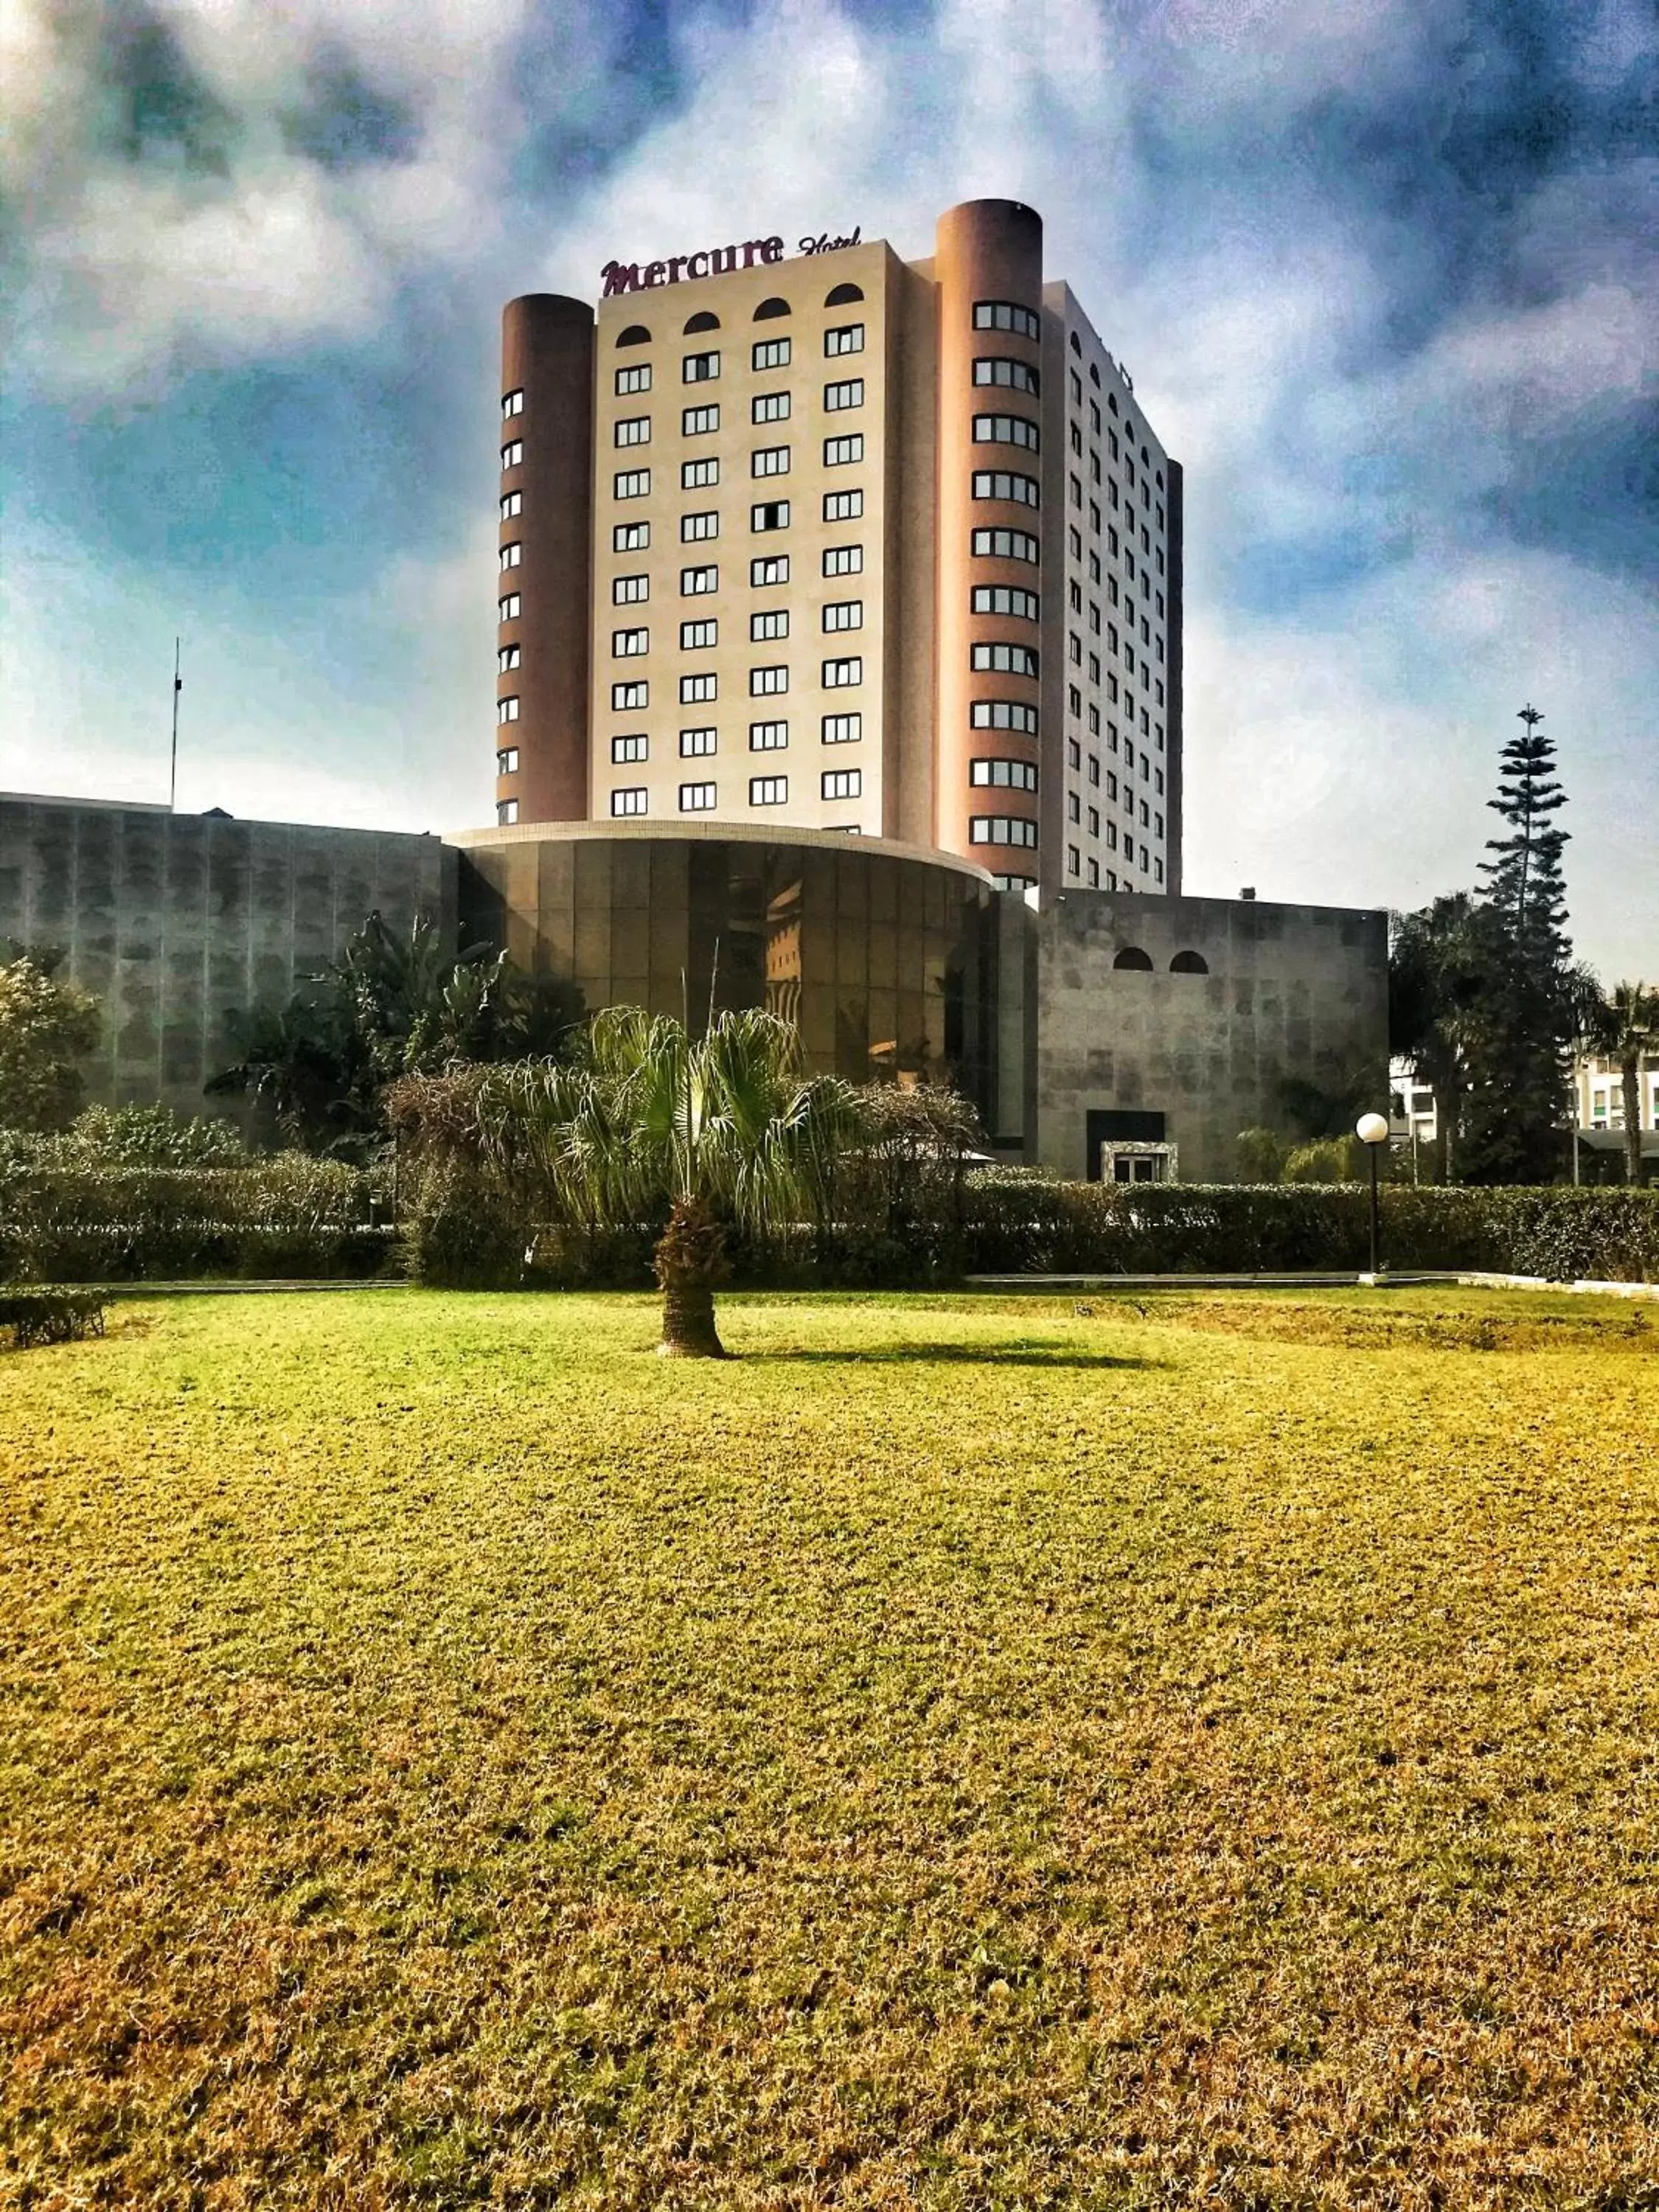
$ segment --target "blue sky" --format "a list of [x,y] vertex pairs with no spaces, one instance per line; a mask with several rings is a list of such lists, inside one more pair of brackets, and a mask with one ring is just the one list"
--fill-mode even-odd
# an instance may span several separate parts
[[179,804],[275,817],[446,830],[485,819],[491,800],[496,357],[500,301],[526,289],[593,294],[603,260],[684,251],[719,234],[852,229],[925,254],[939,210],[980,193],[1026,198],[1045,213],[1049,273],[1068,276],[1188,473],[1188,884],[1193,890],[1406,906],[1474,879],[1498,749],[1528,698],[1545,710],[1570,793],[1569,887],[1579,950],[1607,973],[1659,975],[1659,40],[1644,0],[945,0],[538,5],[526,0],[197,0],[140,7],[12,0],[2,54],[14,127],[4,159],[8,336],[0,788],[165,798],[172,637],[186,641]]

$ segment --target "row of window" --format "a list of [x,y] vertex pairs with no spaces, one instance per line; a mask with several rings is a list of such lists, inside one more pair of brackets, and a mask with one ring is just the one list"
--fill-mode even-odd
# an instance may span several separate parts
[[[1152,816],[1144,799],[1139,807],[1139,826],[1154,828],[1156,835],[1161,841],[1164,835],[1164,817],[1161,812]],[[1080,823],[1083,817],[1079,795],[1074,791],[1067,793],[1067,819],[1073,823]],[[1097,838],[1101,834],[1101,816],[1098,808],[1091,806],[1087,810],[1089,836]],[[1105,825],[1109,842],[1114,849],[1117,846],[1116,825],[1109,818]],[[1133,825],[1135,806],[1133,795],[1125,791],[1125,806]]]
[[[1155,769],[1149,755],[1141,753],[1139,769],[1143,777],[1155,778],[1155,793],[1161,798],[1165,793],[1165,778],[1162,769]],[[1135,748],[1132,742],[1125,744],[1126,769],[1123,790],[1126,801],[1133,802],[1133,793],[1127,779],[1136,771]],[[1087,775],[1090,786],[1099,788],[1102,783],[1102,766],[1099,756],[1091,752],[1087,757]],[[1076,773],[1083,767],[1081,748],[1073,738],[1067,743],[1068,767]],[[1104,779],[1109,797],[1115,801],[1118,796],[1118,777],[1109,769]],[[1109,725],[1112,750],[1118,750],[1118,734],[1115,724]]]
[[[823,445],[823,465],[827,467],[856,465],[864,459],[864,441],[862,433],[826,438]],[[791,472],[792,447],[784,445],[750,451],[750,476],[763,478]],[[647,468],[618,471],[613,476],[613,496],[618,501],[649,495],[652,489],[652,471]],[[719,457],[710,457],[705,459],[684,462],[681,466],[681,488],[710,485],[719,481]]]
[[[825,714],[820,720],[821,742],[828,746],[857,743],[862,738],[862,714],[855,712]],[[752,751],[787,750],[789,741],[789,723],[786,719],[750,722],[748,732],[748,747]],[[649,737],[645,732],[613,736],[610,744],[613,764],[643,764],[649,757]],[[718,729],[706,726],[679,731],[678,748],[682,757],[715,754],[718,747]]]
[[[862,656],[848,656],[823,660],[820,665],[820,686],[824,689],[856,687],[863,684]],[[750,668],[748,690],[750,696],[781,696],[790,690],[790,669],[787,664]],[[718,698],[718,678],[713,672],[679,677],[678,693],[680,704],[710,704]],[[611,685],[611,711],[621,713],[643,710],[650,705],[647,679],[628,679]]]
[[[863,626],[862,600],[827,603],[821,611],[822,628],[826,634],[859,629]],[[789,611],[785,608],[753,612],[750,618],[750,641],[776,641],[789,635]],[[718,643],[718,623],[714,617],[684,621],[678,629],[681,650],[698,650],[714,647]],[[649,629],[640,627],[612,631],[612,657],[632,657],[645,655],[650,649]]]
[[[826,579],[863,573],[863,545],[854,544],[825,548],[822,556],[822,573]],[[750,563],[750,587],[761,588],[788,583],[791,566],[787,556],[756,556]],[[679,587],[682,597],[713,594],[720,589],[719,565],[711,563],[681,568]],[[646,572],[616,576],[612,581],[613,605],[644,604],[650,599],[650,575]],[[765,634],[787,635],[787,629]]]
[[[1162,859],[1152,856],[1144,843],[1140,848],[1139,866],[1143,872],[1151,872],[1156,883],[1161,885],[1164,880],[1164,866]],[[1072,878],[1080,878],[1083,873],[1082,855],[1075,845],[1066,848],[1066,873]],[[1101,872],[1099,862],[1091,858],[1087,865],[1087,882],[1091,888],[1100,888]],[[1120,884],[1116,872],[1109,869],[1106,872],[1106,887],[1132,891],[1134,888],[1133,883],[1126,878]],[[1134,848],[1133,842],[1125,839],[1124,857],[1128,865],[1134,866]]]
[[[792,419],[792,393],[786,390],[756,395],[750,402],[750,423],[763,425]],[[825,411],[847,411],[864,406],[866,390],[863,378],[836,381],[823,386],[823,403]],[[682,436],[699,437],[717,433],[721,426],[719,404],[706,404],[686,408],[682,412]],[[619,447],[638,447],[652,442],[653,416],[644,415],[619,418],[613,423],[613,443]]]
[[[786,805],[788,802],[788,777],[781,775],[751,777],[748,783],[748,803],[752,806]],[[861,771],[851,770],[824,771],[820,779],[820,796],[823,800],[845,800],[861,797]],[[681,784],[678,787],[678,810],[683,812],[714,811],[718,805],[718,787],[713,781]],[[613,788],[611,796],[611,814],[617,817],[638,817],[648,814],[650,793],[646,787]]]
[[[792,340],[787,337],[753,343],[750,350],[752,373],[763,374],[790,367],[792,360]],[[859,323],[832,327],[824,332],[823,354],[830,359],[863,352],[866,342],[866,325]],[[616,369],[613,386],[617,395],[623,397],[649,392],[653,387],[653,366],[642,362]],[[720,356],[719,351],[702,351],[683,357],[682,382],[714,381],[720,374]]]
[[1035,848],[1038,842],[1037,823],[1027,817],[975,816],[969,818],[969,842]]
[[[1127,726],[1132,734],[1135,726],[1136,696],[1126,688],[1120,690],[1119,678],[1113,672],[1106,672],[1106,688],[1109,704],[1121,704]],[[1139,710],[1141,735],[1154,737],[1158,751],[1164,750],[1164,732],[1163,722],[1154,722],[1148,708],[1143,704]],[[1082,690],[1077,685],[1067,685],[1068,713],[1080,720],[1085,714]],[[1088,708],[1088,723],[1091,735],[1100,733],[1100,709],[1091,702]],[[1155,687],[1158,702],[1161,708],[1165,698],[1162,684]],[[1117,741],[1115,723],[1108,724],[1115,750]]]

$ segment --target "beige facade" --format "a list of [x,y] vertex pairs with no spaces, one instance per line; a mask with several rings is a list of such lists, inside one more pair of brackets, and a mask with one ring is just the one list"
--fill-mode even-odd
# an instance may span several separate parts
[[[984,200],[941,216],[935,258],[908,264],[879,240],[786,258],[778,240],[617,272],[592,321],[590,354],[571,342],[573,302],[531,297],[508,306],[504,363],[497,811],[503,825],[557,819],[777,824],[888,838],[970,858],[1008,888],[1180,889],[1180,477],[1067,286],[1043,279],[1041,217],[1015,203]],[[557,441],[563,478],[586,469],[586,553],[537,536],[538,439]],[[586,711],[554,690],[548,663],[569,670],[586,659]],[[561,342],[538,358],[533,335],[544,327]],[[567,635],[578,616],[587,623],[585,655]],[[572,447],[586,407],[592,451]]]

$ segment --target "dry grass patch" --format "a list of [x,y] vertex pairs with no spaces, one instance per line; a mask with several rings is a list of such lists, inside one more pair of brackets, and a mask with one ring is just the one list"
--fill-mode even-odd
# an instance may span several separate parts
[[1659,2203],[1659,1807],[1656,1807],[1659,1362],[1619,1302],[1434,1292],[1390,1299],[1036,1302],[912,1298],[725,1301],[729,1367],[658,1363],[653,1300],[330,1295],[118,1309],[106,1341],[0,1358],[0,2203],[21,2208],[1626,2208]]

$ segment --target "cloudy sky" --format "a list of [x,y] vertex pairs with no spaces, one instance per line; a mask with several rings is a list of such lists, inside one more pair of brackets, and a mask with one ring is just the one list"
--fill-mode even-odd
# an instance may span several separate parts
[[4,289],[13,303],[3,421],[6,502],[0,788],[164,799],[173,635],[185,638],[179,805],[279,817],[444,830],[487,819],[491,799],[498,306],[518,290],[595,291],[601,262],[682,252],[724,236],[862,229],[910,256],[929,252],[937,211],[973,195],[1014,196],[1044,211],[1049,274],[1068,276],[1188,473],[1188,888],[1402,907],[1474,879],[1498,749],[1528,699],[1545,711],[1570,793],[1569,885],[1579,949],[1607,972],[1659,975],[1659,627],[1655,622],[1659,199],[1654,16],[1645,0],[7,0]]

